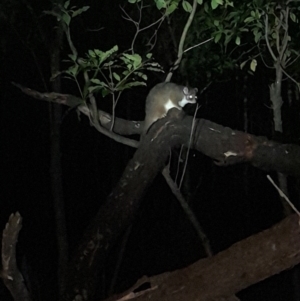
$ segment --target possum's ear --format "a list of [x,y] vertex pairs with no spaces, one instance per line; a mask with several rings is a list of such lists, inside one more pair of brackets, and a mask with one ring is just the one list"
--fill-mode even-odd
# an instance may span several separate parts
[[186,95],[190,94],[189,93],[189,91],[188,87],[184,87],[183,89],[183,93]]

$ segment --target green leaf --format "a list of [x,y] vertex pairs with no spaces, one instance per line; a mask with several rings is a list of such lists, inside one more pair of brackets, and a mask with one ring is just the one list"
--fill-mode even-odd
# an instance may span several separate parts
[[150,65],[156,67],[160,67],[161,69],[161,65],[159,63],[155,62],[151,62],[146,65]]
[[216,9],[219,5],[223,5],[223,0],[211,0],[211,6],[213,10]]
[[260,39],[262,35],[262,32],[260,31],[255,33],[254,34],[254,40],[256,44]]
[[234,35],[229,33],[227,34],[226,35],[224,44],[227,45],[231,40],[233,36]]
[[104,52],[98,49],[94,49],[94,53],[97,54],[95,55],[101,58],[103,56]]
[[90,82],[95,84],[101,87],[108,87],[108,86],[105,82],[101,81],[98,79],[91,79]]
[[178,3],[172,3],[171,5],[167,7],[166,11],[166,15],[169,15],[173,13],[178,6]]
[[298,21],[296,15],[294,13],[290,12],[290,17],[293,22],[298,23]]
[[112,47],[111,51],[117,52],[119,49],[118,50],[118,45],[116,45]]
[[[124,62],[129,65],[130,65],[130,69],[133,67],[131,66],[132,64],[135,69],[141,65],[142,59],[140,55],[138,54],[130,54],[124,53],[122,54],[124,59],[125,59]],[[127,67],[129,68],[128,65]]]
[[95,93],[101,90],[103,88],[99,86],[89,86],[88,88],[88,92],[91,93]]
[[258,21],[256,23],[256,27],[259,27],[257,28],[263,29],[264,28],[264,24],[263,26],[262,22]]
[[78,75],[78,71],[79,67],[76,63],[76,65],[74,65],[68,68],[67,73],[75,77]]
[[184,0],[183,0],[182,5],[184,10],[189,13],[192,11],[192,7],[190,3],[188,1]]
[[104,62],[106,60],[114,53],[117,51],[118,51],[118,46],[116,45],[109,50],[105,52],[104,52],[98,49],[95,49],[94,52],[100,60],[99,61],[100,64]]
[[89,61],[81,58],[80,57],[77,61],[80,67],[85,68],[89,67],[93,65],[93,61]]
[[241,41],[239,36],[237,36],[235,41],[236,45],[240,45],[240,43]]
[[250,64],[250,69],[254,72],[255,72],[257,65],[257,61],[254,59],[253,58]]
[[101,92],[103,98],[109,94],[111,92],[107,89],[102,89]]
[[77,56],[72,54],[69,54],[68,56],[74,63],[77,59]]
[[113,77],[118,81],[120,81],[120,77],[117,73],[113,72]]
[[147,67],[147,70],[155,72],[163,72],[164,74],[164,70],[163,70],[159,68],[151,67]]
[[146,56],[146,58],[151,59],[152,55],[152,53],[147,53]]
[[85,6],[73,12],[72,17],[76,17],[76,16],[81,14],[86,11],[90,8],[89,6]]
[[200,6],[201,5],[203,4],[203,0],[197,0],[197,2]]
[[214,38],[214,42],[217,43],[218,43],[221,38],[222,34],[220,31],[219,34],[218,32]]
[[93,58],[96,58],[96,55],[94,51],[92,50],[88,50],[88,55]]
[[165,0],[155,0],[158,11],[159,10],[163,9],[161,8],[166,8],[167,6]]
[[145,65],[145,69],[148,70],[156,72],[164,72],[164,71],[159,63],[155,62],[150,62],[146,64]]
[[140,85],[145,86],[146,86],[146,83],[144,82],[137,81],[127,84],[131,87],[136,86],[142,86]]
[[70,2],[70,0],[67,1],[63,4],[65,5],[63,5],[66,10],[69,6]]
[[131,87],[138,86],[146,86],[146,83],[145,82],[135,81],[136,82],[131,82],[124,85],[120,87],[119,88],[118,90],[120,91],[131,88]]
[[128,0],[128,2],[132,4],[136,3],[137,0]]
[[225,4],[226,9],[228,5],[229,6],[234,7],[234,3],[235,2],[226,0],[226,6]]
[[62,20],[69,26],[69,25],[71,21],[71,17],[67,14],[63,14],[62,16]]
[[209,10],[209,7],[206,1],[204,4],[204,10],[207,14]]
[[245,61],[240,64],[240,69],[242,70],[245,65],[248,61],[248,60]]
[[254,17],[250,16],[252,17],[247,17],[244,21],[244,23],[249,23],[253,21],[254,19]]
[[147,79],[147,75],[141,72],[136,72],[133,74],[135,74],[140,77],[146,81]]
[[217,4],[216,0],[212,0],[211,2],[211,6],[213,10],[217,8],[218,6],[218,2]]

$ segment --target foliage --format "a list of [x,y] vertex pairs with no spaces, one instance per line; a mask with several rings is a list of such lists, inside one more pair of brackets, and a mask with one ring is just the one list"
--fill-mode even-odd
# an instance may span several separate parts
[[58,4],[50,11],[44,11],[45,14],[49,14],[54,16],[57,17],[57,22],[62,21],[68,26],[70,25],[71,19],[82,14],[82,13],[87,11],[89,8],[89,6],[84,6],[78,9],[77,8],[76,6],[73,6],[69,8],[70,2],[70,0],[68,0],[62,5]]
[[[268,41],[270,47],[278,46],[278,38],[282,36],[283,32],[278,33],[278,27],[283,28],[283,12],[287,12],[289,21],[296,24],[299,18],[299,4],[295,1],[289,1],[284,5],[274,1],[256,0],[249,2],[240,1],[236,2],[228,0],[212,0],[208,2],[197,0],[199,7],[193,23],[185,42],[186,48],[194,48],[190,53],[185,53],[181,70],[183,77],[187,77],[187,73],[200,74],[205,81],[210,81],[226,72],[239,67],[242,69],[248,66],[248,71],[255,72],[257,65],[262,62],[257,59],[262,58],[267,63],[271,57],[266,45]],[[130,52],[118,53],[118,47],[114,46],[113,48],[105,52],[98,50],[90,50],[86,58],[81,60],[81,65],[70,55],[73,64],[66,72],[73,77],[77,76],[79,72],[87,71],[93,75],[83,90],[84,99],[88,92],[101,92],[103,96],[138,85],[145,85],[147,77],[144,71],[161,71],[159,64],[144,56]],[[162,15],[161,22],[170,15],[177,20],[185,16],[182,14],[174,14],[178,9],[180,3],[185,12],[191,13],[192,8],[191,1],[183,0],[153,0],[147,2],[147,5],[152,2]],[[292,62],[299,56],[298,45],[298,32],[293,31],[294,38],[288,35],[289,43],[283,55]],[[138,5],[138,9],[142,10],[143,5],[141,0],[128,0],[128,3]],[[213,37],[214,43],[208,43],[197,47],[193,45]],[[140,33],[143,29],[138,28],[136,35]],[[204,72],[199,72],[199,68],[203,68]],[[268,18],[268,25],[266,28],[266,18]],[[65,18],[68,22],[69,18]]]
[[88,94],[89,93],[95,93],[100,91],[103,97],[104,97],[110,93],[119,92],[135,86],[146,85],[147,77],[144,71],[147,70],[159,72],[161,71],[159,64],[151,60],[151,54],[147,54],[144,60],[142,58],[139,54],[131,54],[126,52],[118,53],[118,46],[116,45],[108,51],[102,51],[98,49],[89,50],[84,59],[78,59],[73,55],[69,55],[70,60],[74,64],[66,70],[65,73],[71,76],[76,81],[79,74],[83,72],[87,74],[90,80],[86,82],[82,95],[85,100]]
[[[191,30],[187,40],[187,46],[191,46],[195,44],[200,40],[206,40],[213,36],[214,43],[205,44],[186,54],[186,63],[185,67],[193,74],[199,73],[203,79],[207,81],[213,80],[228,71],[239,67],[242,68],[249,66],[248,71],[255,72],[257,64],[263,62],[269,65],[273,65],[274,55],[270,56],[271,48],[275,56],[280,56],[279,52],[282,52],[282,59],[287,59],[290,63],[287,67],[292,65],[296,61],[300,54],[299,50],[299,35],[298,24],[300,9],[299,1],[289,1],[285,3],[279,3],[275,1],[254,0],[249,2],[241,1],[236,2],[230,1],[226,1],[206,2],[201,6],[197,13]],[[285,42],[285,46],[280,44]],[[199,66],[203,71],[199,71]]]
[[[101,92],[103,97],[116,92],[120,93],[126,89],[136,86],[146,85],[147,77],[145,71],[161,72],[162,70],[159,64],[152,59],[152,54],[148,53],[143,57],[136,53],[130,53],[130,51],[126,51],[119,53],[119,47],[116,45],[107,51],[103,51],[99,49],[88,50],[85,58],[79,57],[76,48],[73,44],[70,32],[70,25],[72,18],[76,17],[89,9],[87,5],[78,9],[74,6],[69,8],[70,1],[66,1],[63,6],[58,6],[51,11],[46,11],[45,13],[55,16],[59,22],[63,22],[65,31],[67,36],[72,53],[68,55],[70,59],[66,61],[72,64],[68,69],[63,71],[70,78],[74,80],[77,84],[83,99],[86,100],[89,93],[96,93]],[[78,77],[80,74],[84,74],[85,84],[83,89],[80,87]],[[114,100],[114,108],[116,103]]]

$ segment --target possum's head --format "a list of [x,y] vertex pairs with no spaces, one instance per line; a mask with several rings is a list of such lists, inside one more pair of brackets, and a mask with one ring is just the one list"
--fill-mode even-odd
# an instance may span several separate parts
[[194,104],[196,103],[197,96],[196,95],[198,91],[198,88],[188,89],[188,87],[183,87],[182,92],[182,98],[178,103],[178,104],[180,107],[184,107],[187,103]]

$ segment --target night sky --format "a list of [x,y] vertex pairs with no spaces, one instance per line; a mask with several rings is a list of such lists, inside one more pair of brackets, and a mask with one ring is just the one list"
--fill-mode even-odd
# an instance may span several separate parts
[[[10,214],[19,211],[24,220],[18,243],[18,261],[20,269],[30,280],[29,286],[33,287],[34,296],[44,300],[54,300],[56,292],[56,279],[57,257],[54,218],[49,171],[50,149],[49,104],[29,97],[12,85],[11,81],[42,92],[46,92],[38,65],[49,89],[49,57],[41,39],[35,39],[34,21],[27,21],[18,8],[15,15],[21,21],[12,26],[4,22],[0,23],[3,27],[0,82],[1,86],[0,110],[1,118],[1,200],[0,229],[4,228]],[[229,247],[234,243],[271,226],[283,218],[282,207],[275,190],[266,178],[267,173],[246,164],[228,167],[219,167],[209,158],[195,151],[191,151],[188,168],[190,205],[209,239],[213,250],[216,253]],[[78,117],[76,110],[64,110],[61,127],[61,153],[66,216],[70,250],[74,250],[87,225],[118,181],[128,161],[133,155],[135,150],[115,142],[97,132],[90,124],[85,116]],[[147,192],[131,231],[115,287],[118,292],[125,289],[143,275],[153,275],[184,267],[206,256],[195,231],[160,174]],[[92,8],[74,23],[73,38],[81,54],[92,48],[108,49],[117,43],[123,50],[129,47],[133,29],[121,17],[118,1],[87,1]],[[243,131],[241,84],[233,73],[230,78],[214,83],[200,100],[201,106],[197,116]],[[263,70],[249,79],[247,93],[249,101],[249,133],[271,137],[270,122],[272,118],[270,109],[266,106],[268,98],[268,80]],[[292,269],[245,290],[238,295],[243,300],[262,300],[267,301],[296,300],[295,281],[299,280],[299,267]],[[148,87],[133,89],[123,94],[117,113],[119,117],[136,120],[144,120],[144,100],[150,88],[161,80],[155,76],[150,76]],[[121,243],[121,239],[111,252],[101,287],[109,288]],[[55,24],[53,18],[43,15],[39,20],[50,40]],[[66,79],[62,79],[62,93],[78,94],[75,84]],[[37,14],[50,7],[50,3],[42,3],[42,9],[39,1],[30,1]],[[288,178],[291,191],[291,198],[295,203],[298,198],[294,179]],[[6,289],[0,283],[0,300],[11,300]],[[103,100],[99,106],[106,109],[110,107],[107,100]],[[299,137],[299,124],[295,131],[298,136],[293,136],[292,143]],[[61,57],[70,53],[65,44]],[[96,33],[88,29],[105,27]],[[286,117],[292,114],[286,105]],[[188,108],[188,113],[193,114],[193,108]],[[277,173],[270,173],[275,179]]]

